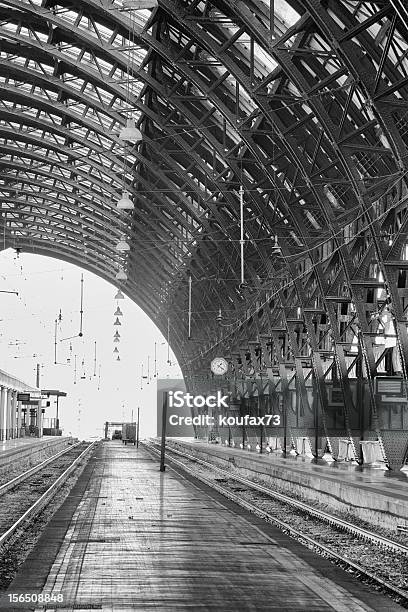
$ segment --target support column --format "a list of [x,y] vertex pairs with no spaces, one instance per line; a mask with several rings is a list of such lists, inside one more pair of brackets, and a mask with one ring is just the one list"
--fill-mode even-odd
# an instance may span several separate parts
[[14,390],[12,393],[12,417],[11,421],[12,425],[12,438],[14,439],[18,437],[17,422],[17,391]]
[[38,433],[38,437],[41,438],[43,434],[43,415],[42,410],[41,401],[38,402],[37,413],[37,421]]
[[23,402],[19,401],[17,403],[17,437],[21,437],[22,419],[22,403]]
[[6,419],[5,415],[6,403],[6,391],[5,387],[1,386],[0,397],[0,440],[3,441],[6,439]]
[[11,439],[12,431],[12,391],[11,389],[7,389],[6,410],[6,439],[9,440]]

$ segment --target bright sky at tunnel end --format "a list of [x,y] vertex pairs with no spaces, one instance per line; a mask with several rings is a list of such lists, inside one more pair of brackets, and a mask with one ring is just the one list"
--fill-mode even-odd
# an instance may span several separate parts
[[[60,419],[65,432],[78,436],[101,435],[104,421],[131,421],[132,411],[135,419],[138,405],[141,410],[141,435],[145,437],[156,433],[156,401],[154,371],[154,349],[157,342],[157,377],[179,378],[181,373],[172,351],[170,355],[171,366],[167,364],[167,342],[154,324],[142,310],[127,297],[123,300],[115,301],[116,288],[98,277],[71,264],[41,256],[22,253],[17,257],[15,250],[9,249],[0,253],[0,291],[17,291],[19,295],[0,293],[0,368],[30,384],[36,384],[36,363],[40,364],[40,384],[42,388],[60,389],[68,393],[60,402]],[[80,326],[80,303],[81,273],[84,274],[83,338],[64,339],[78,334]],[[61,312],[61,320],[57,326],[57,365],[54,364],[55,321]],[[141,369],[147,376],[148,356],[150,356],[150,385],[144,378],[141,390]],[[120,326],[114,326],[117,304],[123,312]],[[45,417],[55,417],[55,404],[46,410]],[[120,342],[114,343],[113,339],[116,329],[120,334]],[[120,362],[113,352],[116,345],[119,349]],[[74,368],[75,354],[77,358],[76,383]],[[94,359],[95,340],[97,351],[96,369]]]

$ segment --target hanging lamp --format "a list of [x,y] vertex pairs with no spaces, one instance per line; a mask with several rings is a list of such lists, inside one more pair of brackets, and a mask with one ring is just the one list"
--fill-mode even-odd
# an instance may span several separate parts
[[113,351],[113,353],[119,353],[119,351],[118,347],[115,347]]
[[118,300],[119,299],[124,299],[124,296],[120,289],[118,289],[117,293],[114,298],[114,299]]
[[119,306],[118,306],[115,312],[114,311],[114,316],[123,316],[123,314]]
[[120,338],[120,335],[118,331],[116,331],[114,335],[114,338]]
[[117,281],[118,280],[123,281],[127,281],[128,278],[126,272],[125,272],[122,267],[117,273],[115,277]]
[[114,323],[115,326],[121,325],[121,323],[118,317],[117,317]]
[[120,342],[120,338],[115,337],[113,340],[113,342],[117,343]]
[[117,204],[117,208],[121,210],[129,210],[134,209],[134,205],[131,199],[130,198],[130,192],[126,190],[123,190],[122,195],[122,197],[118,200]]
[[119,354],[117,357],[117,361],[120,361],[120,357]]
[[126,126],[120,130],[119,135],[120,140],[129,142],[134,143],[141,141],[143,136],[140,130],[136,127],[134,118],[129,117],[126,121]]
[[117,244],[115,248],[116,248],[117,251],[121,252],[125,252],[130,250],[130,246],[129,245],[126,241],[124,236],[122,236],[122,237]]

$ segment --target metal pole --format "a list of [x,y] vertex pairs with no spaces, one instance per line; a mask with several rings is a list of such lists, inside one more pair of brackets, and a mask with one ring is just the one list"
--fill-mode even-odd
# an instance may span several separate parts
[[57,319],[55,319],[55,323],[54,338],[54,364],[57,364]]
[[36,384],[37,388],[40,388],[40,364],[37,364],[36,369]]
[[165,471],[165,456],[166,434],[167,414],[167,410],[168,396],[167,391],[163,391],[163,400],[162,421],[162,425],[161,448],[160,469],[161,473]]
[[245,281],[244,274],[244,196],[244,190],[241,184],[239,192],[240,198],[240,247],[241,269],[241,285],[243,285]]
[[167,323],[167,360],[167,364],[170,364],[170,346],[169,342],[170,336],[170,319],[168,316]]
[[188,339],[192,338],[191,337],[191,326],[192,306],[192,278],[190,273],[189,278],[189,285],[188,306]]
[[80,305],[80,326],[79,337],[83,337],[83,307],[84,287],[84,278],[82,273],[81,275],[81,284]]
[[136,446],[138,449],[139,445],[139,432],[140,414],[140,408],[138,405],[137,412],[137,421],[136,438]]
[[56,428],[58,431],[59,427],[59,397],[57,394],[57,398],[56,403],[57,404],[56,409]]

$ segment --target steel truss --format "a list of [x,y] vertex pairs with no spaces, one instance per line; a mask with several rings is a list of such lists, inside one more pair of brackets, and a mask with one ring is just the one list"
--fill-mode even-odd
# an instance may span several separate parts
[[[230,374],[220,383],[232,390],[235,401],[261,411],[276,409],[285,417],[287,436],[316,436],[316,450],[327,441],[336,456],[339,438],[348,439],[357,458],[361,436],[379,440],[390,467],[401,465],[407,452],[408,300],[407,197],[408,147],[408,22],[404,0],[281,0],[272,17],[265,1],[159,0],[159,8],[131,15],[116,1],[0,0],[0,184],[3,245],[75,262],[113,283],[119,266],[125,266],[129,280],[121,286],[146,312],[165,334],[169,317],[171,343],[191,389],[204,389],[216,384],[208,375],[208,363],[217,354],[230,360]],[[117,135],[133,108],[144,141],[125,150]],[[245,204],[245,286],[239,285],[239,188],[243,185]],[[403,379],[401,397],[392,400],[378,392],[378,378]],[[117,211],[116,202],[124,185],[131,192],[136,209],[131,213]],[[188,276],[192,276],[192,339],[188,338]],[[123,234],[131,243],[131,254],[119,254],[114,246]],[[128,54],[132,54],[130,96],[126,89]]]

